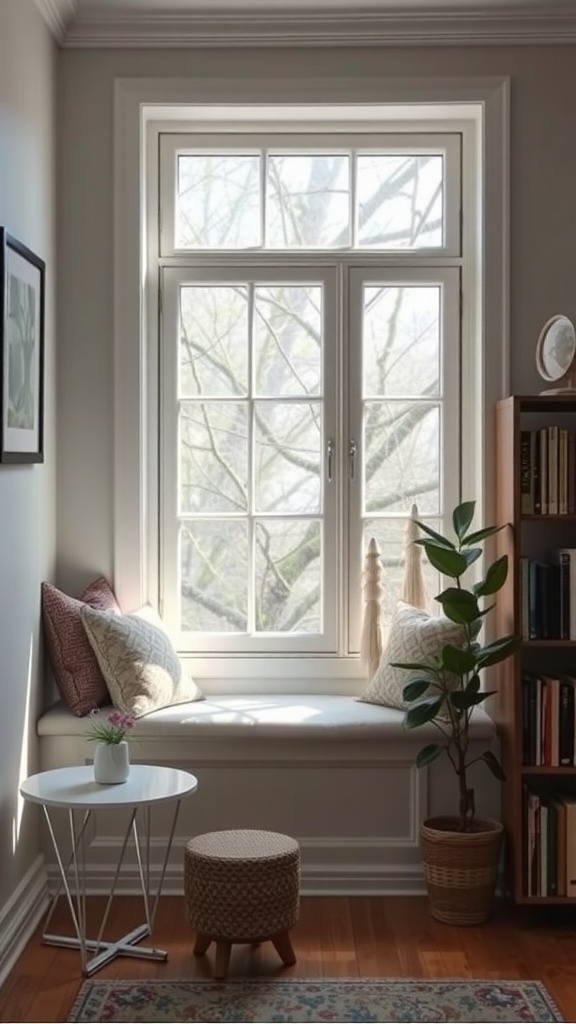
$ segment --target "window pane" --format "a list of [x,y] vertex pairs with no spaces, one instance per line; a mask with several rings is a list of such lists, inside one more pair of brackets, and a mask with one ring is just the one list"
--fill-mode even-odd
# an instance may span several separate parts
[[440,334],[441,292],[438,286],[382,286],[365,286],[363,301],[363,389],[366,396],[398,396],[415,395],[438,396],[440,383]]
[[357,224],[358,244],[364,247],[375,247],[387,249],[399,249],[442,246],[444,242],[443,217],[443,157],[439,155],[362,155],[357,157]]
[[440,512],[440,410],[438,405],[406,401],[390,402],[367,401],[364,408],[365,496],[365,510],[368,514],[376,512],[397,512],[409,515],[412,503],[417,503],[420,514],[436,514]]
[[320,467],[321,411],[318,403],[258,402],[255,409],[256,487],[256,507],[258,511],[284,513],[316,513],[320,511]]
[[270,521],[259,521],[256,525],[256,616],[257,630],[261,632],[320,633],[322,628],[321,617],[321,528],[319,521],[274,520]]
[[185,286],[180,288],[180,348],[179,387],[180,397],[191,397],[202,394],[208,396],[246,395],[248,386],[248,288],[240,285],[232,287],[214,286]]
[[247,512],[247,406],[243,403],[226,403],[222,402],[200,403],[186,402],[181,405],[180,423],[179,467],[180,471],[180,510],[185,513],[224,512]]
[[177,248],[243,248],[260,245],[260,156],[238,153],[231,155],[215,154],[183,155],[178,157],[178,170],[175,242]]
[[181,525],[180,544],[181,576],[181,630],[196,632],[245,632],[247,627],[247,570],[248,560],[247,527],[245,522],[219,520],[186,522]]
[[320,287],[276,285],[272,287],[260,287],[255,289],[254,310],[254,353],[256,394],[263,396],[318,395],[321,390],[322,300],[322,291]]
[[350,161],[347,155],[303,155],[298,156],[270,155],[268,162],[266,208],[266,245],[275,248],[331,248],[350,245]]

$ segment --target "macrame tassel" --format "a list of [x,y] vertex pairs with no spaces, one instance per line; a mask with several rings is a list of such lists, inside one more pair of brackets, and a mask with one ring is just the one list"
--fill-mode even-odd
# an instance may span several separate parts
[[382,575],[382,566],[379,547],[375,538],[371,538],[366,552],[364,566],[364,592],[365,602],[363,624],[360,649],[360,658],[362,663],[367,669],[368,678],[371,679],[379,665],[383,646],[381,620],[381,606],[380,601],[382,593],[381,579]]
[[413,503],[410,517],[407,522],[405,534],[404,549],[404,578],[401,599],[406,603],[418,608],[426,609],[428,604],[422,568],[422,550],[420,545],[413,543],[418,537],[418,527],[416,521],[418,517],[418,507]]

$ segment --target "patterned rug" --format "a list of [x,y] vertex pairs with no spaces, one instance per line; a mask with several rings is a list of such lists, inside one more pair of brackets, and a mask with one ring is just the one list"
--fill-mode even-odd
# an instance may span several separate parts
[[538,981],[364,979],[296,979],[281,981],[229,979],[220,983],[194,980],[109,981],[89,980],[82,985],[68,1022],[158,1022],[216,1024],[220,1022],[288,1022],[334,1024],[380,1022],[436,1022],[557,1022],[563,1020],[544,986]]

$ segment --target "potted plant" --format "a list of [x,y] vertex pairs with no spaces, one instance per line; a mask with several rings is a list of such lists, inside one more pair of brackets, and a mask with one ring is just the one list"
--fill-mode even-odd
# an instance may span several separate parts
[[484,644],[477,639],[485,617],[495,605],[483,603],[502,588],[507,578],[508,562],[506,554],[485,568],[485,577],[465,587],[462,579],[483,554],[483,542],[503,527],[491,527],[471,531],[476,502],[458,504],[452,515],[454,539],[443,536],[418,520],[417,525],[424,535],[414,542],[423,546],[429,561],[440,573],[454,581],[436,597],[445,617],[462,627],[462,645],[446,644],[436,656],[417,663],[396,663],[394,667],[409,670],[410,678],[403,690],[404,699],[409,706],[405,716],[405,728],[412,730],[431,722],[439,731],[438,740],[425,746],[417,756],[416,765],[423,768],[445,754],[455,773],[459,796],[458,813],[451,817],[429,819],[422,824],[420,833],[423,862],[432,916],[447,923],[468,924],[480,923],[491,916],[503,828],[500,822],[476,816],[474,794],[469,778],[469,769],[474,762],[481,761],[498,780],[505,781],[504,769],[492,751],[486,750],[479,755],[470,752],[470,722],[474,709],[493,693],[482,688],[482,671],[506,659],[517,646],[517,637],[507,636]]
[[99,718],[97,708],[91,713],[89,728],[87,735],[88,739],[96,742],[93,763],[95,781],[100,784],[117,784],[125,782],[129,778],[130,765],[128,744],[126,738],[128,732],[134,728],[135,720],[133,716],[116,709],[109,712],[105,720]]

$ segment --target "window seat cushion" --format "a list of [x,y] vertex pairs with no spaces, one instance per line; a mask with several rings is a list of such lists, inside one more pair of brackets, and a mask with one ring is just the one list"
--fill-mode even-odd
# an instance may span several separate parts
[[[156,710],[138,719],[133,735],[140,741],[168,737],[181,740],[190,737],[209,739],[299,738],[311,740],[329,740],[410,739],[413,743],[439,737],[437,729],[429,724],[411,733],[404,729],[404,712],[397,709],[361,702],[353,695],[234,695],[209,695],[205,701],[185,703]],[[79,719],[62,702],[58,702],[41,716],[37,724],[38,736],[87,736],[88,719]],[[494,724],[485,711],[479,707],[474,710],[471,725],[471,739],[490,741],[494,735]],[[104,719],[112,707],[104,706],[97,711],[98,718]]]

